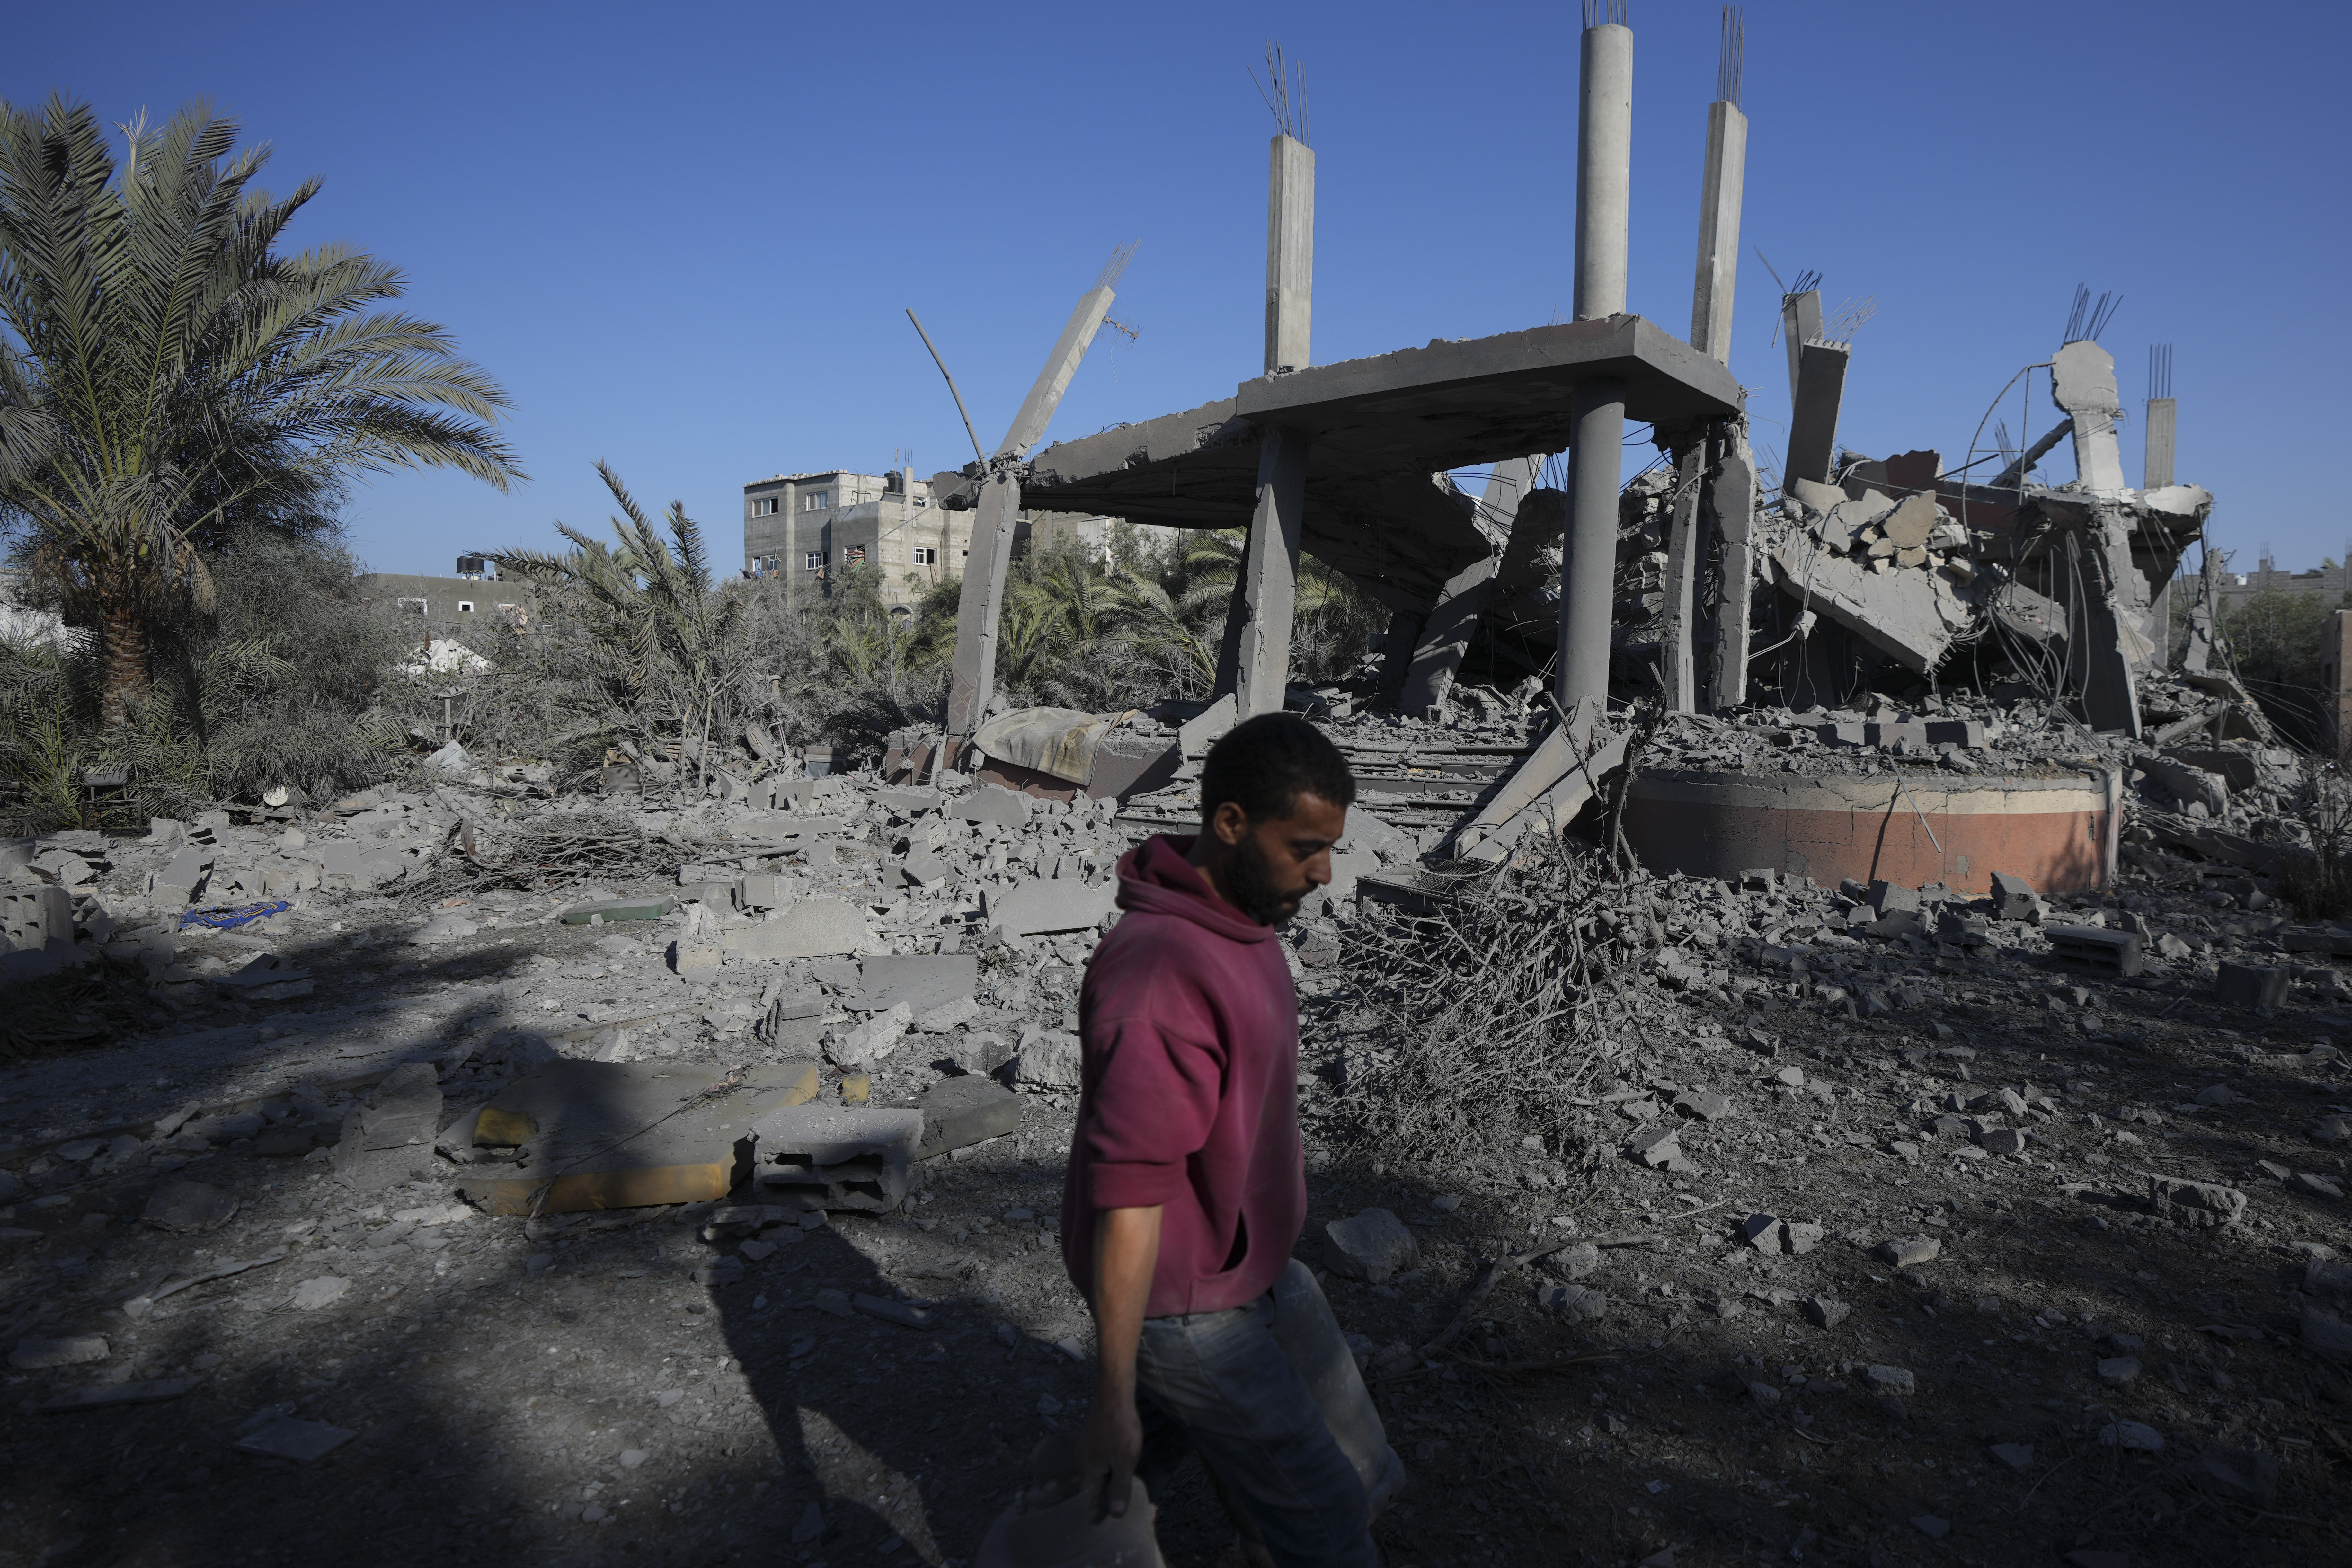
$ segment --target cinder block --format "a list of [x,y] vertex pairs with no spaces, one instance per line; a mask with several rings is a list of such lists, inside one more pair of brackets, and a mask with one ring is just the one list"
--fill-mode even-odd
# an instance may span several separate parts
[[[2054,926],[2046,929],[2053,956],[2062,960],[2111,969],[2124,977],[2137,976],[2144,970],[2141,940],[2139,933],[2093,927]],[[2283,993],[2285,971],[2281,971]]]
[[925,1124],[922,1111],[802,1104],[771,1110],[752,1121],[755,1179],[760,1188],[780,1196],[801,1194],[817,1197],[827,1209],[885,1212],[904,1200]]
[[2283,1005],[2292,973],[2285,967],[2225,962],[2220,965],[2215,986],[2215,999],[2221,1005],[2256,1010],[2273,1009]]
[[917,1157],[924,1159],[1017,1131],[1021,1124],[1022,1099],[985,1076],[973,1074],[943,1079],[923,1094],[918,1103],[925,1122]]
[[959,798],[947,807],[944,815],[953,819],[1009,828],[1021,826],[1029,820],[1031,802],[1029,795],[995,786],[984,785]]
[[74,934],[71,897],[63,888],[42,885],[22,885],[0,890],[0,931],[6,938],[0,950],[38,950],[53,940],[71,943]]
[[1991,875],[1991,898],[1995,918],[2007,921],[2021,921],[2029,918],[2036,900],[2035,892],[2023,879],[2005,873],[1996,872]]

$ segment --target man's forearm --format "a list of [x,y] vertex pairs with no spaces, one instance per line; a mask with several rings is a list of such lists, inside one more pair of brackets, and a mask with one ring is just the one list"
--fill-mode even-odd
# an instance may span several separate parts
[[1156,1206],[1101,1210],[1097,1218],[1093,1276],[1093,1306],[1097,1328],[1099,1398],[1131,1401],[1134,1397],[1136,1352],[1157,1261],[1163,1209]]

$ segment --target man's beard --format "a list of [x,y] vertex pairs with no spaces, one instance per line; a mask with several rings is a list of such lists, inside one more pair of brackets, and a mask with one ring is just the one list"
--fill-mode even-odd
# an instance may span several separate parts
[[1255,835],[1244,835],[1225,868],[1224,878],[1230,896],[1243,911],[1262,925],[1276,926],[1285,922],[1294,915],[1313,884],[1289,890],[1277,885],[1269,859],[1257,844]]

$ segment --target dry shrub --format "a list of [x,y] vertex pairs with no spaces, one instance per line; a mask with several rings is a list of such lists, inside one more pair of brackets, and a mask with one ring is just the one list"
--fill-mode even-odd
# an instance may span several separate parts
[[551,811],[521,818],[475,817],[461,827],[449,847],[432,868],[403,883],[400,897],[410,905],[436,904],[499,890],[541,892],[590,881],[624,883],[673,878],[692,857],[692,847],[667,835],[649,833],[622,813]]

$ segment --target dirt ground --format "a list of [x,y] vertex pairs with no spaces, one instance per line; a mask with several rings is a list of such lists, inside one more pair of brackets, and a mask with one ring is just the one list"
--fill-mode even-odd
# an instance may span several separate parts
[[[2276,1068],[2247,1056],[2305,1050],[2323,1031],[2299,1006],[2265,1020],[2162,991],[2100,985],[2096,1005],[2051,1013],[2043,993],[2077,980],[2011,958],[1946,984],[1943,1005],[1861,1023],[1753,994],[1707,1006],[1654,993],[1637,1064],[1594,1110],[1704,1086],[1727,1097],[1730,1114],[1682,1130],[1692,1173],[1653,1172],[1602,1138],[1587,1151],[1520,1150],[1446,1171],[1395,1171],[1337,1157],[1324,1139],[1354,999],[1339,977],[1310,984],[1304,1063],[1313,1215],[1300,1255],[1321,1267],[1323,1222],[1381,1205],[1413,1227],[1421,1261],[1385,1285],[1326,1279],[1413,1483],[1378,1531],[1391,1565],[1641,1562],[1671,1548],[1677,1564],[2005,1563],[2295,1564],[2352,1560],[2341,1520],[2352,1387],[2297,1334],[2311,1248],[2352,1252],[2340,1202],[2266,1181],[2258,1161],[2340,1177],[2344,1160],[2307,1133],[2351,1097],[2336,1061]],[[835,1216],[754,1260],[707,1229],[708,1205],[542,1221],[445,1215],[466,1168],[364,1197],[342,1189],[322,1159],[257,1155],[248,1140],[179,1155],[149,1139],[67,1170],[45,1151],[68,1135],[142,1123],[185,1102],[225,1103],[338,1054],[490,1026],[510,980],[589,961],[600,934],[523,921],[459,950],[411,950],[326,905],[280,947],[318,972],[310,999],[194,1011],[116,1044],[0,1074],[0,1123],[25,1188],[0,1214],[0,1342],[102,1334],[104,1361],[5,1373],[0,1564],[784,1563],[797,1565],[967,1562],[1037,1437],[1083,1417],[1092,1336],[1054,1235],[1071,1106],[1031,1096],[1024,1132],[929,1163],[910,1213]],[[1930,1129],[1938,1097],[2002,1087],[2050,1102],[2025,1158],[1993,1157]],[[1504,1272],[1444,1352],[1419,1353],[1455,1315],[1486,1262],[1565,1241],[1597,1244],[1591,1320],[1548,1310],[1573,1251]],[[2144,1203],[2149,1172],[2221,1182],[2250,1194],[2246,1224],[2198,1230],[2160,1222]],[[1219,1563],[1233,1536],[1198,1484],[1163,1500],[1160,1538],[1178,1568]],[[219,1186],[240,1205],[226,1226],[191,1237],[142,1226],[148,1195],[167,1178]],[[307,1465],[238,1452],[238,1433],[274,1408],[355,1434]],[[2183,1473],[2206,1448],[2255,1451],[2276,1462],[2275,1489],[2246,1501]],[[712,997],[669,1047],[716,1070],[748,1048]],[[42,1404],[74,1388],[187,1378],[162,1401],[45,1414]],[[1769,1258],[1739,1239],[1750,1214],[1822,1227],[1817,1247]],[[123,1310],[165,1276],[283,1250],[278,1259]],[[857,1295],[922,1304],[933,1326],[908,1329],[858,1310]],[[1941,1242],[1934,1260],[1895,1269],[1874,1248],[1920,1235]],[[2130,1422],[2161,1438],[2161,1452],[2101,1441]],[[348,1280],[328,1305],[293,1306],[301,1283]],[[1826,1330],[1804,1315],[1815,1297],[1852,1309]]]

